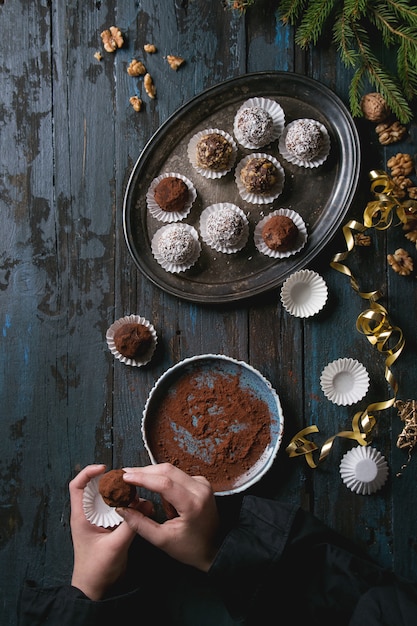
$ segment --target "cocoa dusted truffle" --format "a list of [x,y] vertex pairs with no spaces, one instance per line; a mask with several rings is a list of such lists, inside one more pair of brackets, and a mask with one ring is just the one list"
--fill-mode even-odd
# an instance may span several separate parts
[[152,344],[153,340],[152,334],[147,326],[137,323],[128,323],[120,325],[115,331],[113,340],[116,348],[119,353],[128,358],[134,359],[143,355],[148,351]]
[[248,161],[243,167],[240,173],[240,179],[246,190],[246,191],[257,194],[262,194],[270,192],[279,180],[279,174],[275,165],[267,157],[255,157],[248,160]]
[[228,169],[230,166],[231,160],[233,156],[233,147],[226,137],[219,133],[209,133],[200,138],[196,146],[196,162],[198,166],[204,169],[209,169],[217,171]]
[[262,239],[268,248],[275,251],[286,251],[291,249],[294,245],[298,236],[298,228],[291,218],[283,215],[274,215],[265,224],[262,229]]
[[136,493],[136,487],[124,481],[123,478],[124,470],[120,469],[107,471],[100,479],[98,485],[99,492],[106,504],[111,507],[126,507],[135,499]]
[[162,210],[170,212],[179,211],[183,210],[188,198],[189,192],[188,188],[185,182],[179,178],[173,176],[169,176],[162,179],[156,186],[154,190],[154,199]]

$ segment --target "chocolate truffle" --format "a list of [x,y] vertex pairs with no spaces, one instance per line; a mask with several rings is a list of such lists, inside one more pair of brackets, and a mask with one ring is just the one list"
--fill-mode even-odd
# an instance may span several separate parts
[[113,338],[115,346],[119,353],[128,358],[135,359],[145,354],[152,345],[153,337],[148,327],[142,324],[136,323],[126,323],[117,328]]
[[206,231],[213,243],[219,245],[227,247],[232,247],[236,245],[240,242],[244,231],[245,225],[243,218],[236,210],[231,207],[222,207],[210,214],[207,219],[206,226]]
[[171,212],[183,210],[188,198],[188,187],[182,179],[173,176],[169,176],[160,180],[160,181],[156,186],[154,190],[154,199],[162,210]]
[[265,224],[262,229],[262,239],[268,248],[275,251],[286,251],[291,249],[294,245],[298,235],[298,228],[291,218],[283,215],[274,215]]
[[246,190],[251,193],[262,194],[270,192],[274,186],[278,181],[278,171],[275,165],[267,157],[255,157],[248,160],[248,161],[243,167],[240,173],[240,179]]
[[187,263],[195,254],[195,241],[193,236],[185,226],[181,224],[176,224],[171,227],[166,229],[161,235],[158,242],[158,252],[166,263],[180,264],[179,265]]
[[230,142],[224,136],[219,133],[209,133],[200,138],[196,146],[196,162],[198,166],[204,169],[208,169],[218,171],[224,170],[229,168],[233,154],[233,148]]
[[267,144],[271,139],[273,128],[273,120],[270,114],[264,109],[258,106],[254,106],[250,107],[246,107],[241,110],[236,119],[236,126],[243,140],[256,148]]
[[322,148],[324,139],[319,125],[315,120],[301,119],[291,124],[285,138],[285,147],[290,154],[301,160],[308,161],[312,161],[320,152]]
[[136,487],[124,481],[123,478],[124,470],[120,469],[107,471],[100,479],[98,485],[99,492],[106,504],[112,507],[127,507],[134,499],[136,495]]

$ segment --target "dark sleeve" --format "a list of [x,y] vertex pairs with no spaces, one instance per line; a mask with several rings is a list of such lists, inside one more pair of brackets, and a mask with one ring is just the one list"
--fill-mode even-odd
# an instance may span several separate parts
[[[284,608],[289,612],[291,625],[349,626],[407,626],[417,623],[417,604],[414,585],[403,582],[402,595],[398,596],[399,583],[392,573],[377,566],[354,545],[333,531],[314,516],[297,507],[253,496],[246,496],[243,500],[238,525],[228,533],[209,572],[210,581],[218,588],[232,616],[249,625],[278,624]],[[376,614],[382,597],[387,598],[387,604],[392,607],[402,606],[407,614],[397,613],[394,621],[370,621],[369,615]],[[384,595],[382,588],[391,589],[392,595]],[[354,613],[356,621],[351,622]]]
[[99,602],[93,602],[78,589],[71,586],[44,588],[38,587],[32,583],[27,583],[22,590],[19,611],[19,626],[99,626],[116,625],[121,617],[131,617],[138,614],[138,591],[134,591]]

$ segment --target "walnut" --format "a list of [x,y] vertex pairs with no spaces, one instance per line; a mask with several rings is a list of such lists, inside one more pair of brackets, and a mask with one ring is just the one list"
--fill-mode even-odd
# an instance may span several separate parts
[[171,69],[176,70],[186,61],[182,57],[171,55],[167,55],[167,60],[171,68]]
[[94,55],[94,56],[97,61],[101,61],[103,57],[102,56],[100,52],[99,51],[95,51],[97,52]]
[[394,254],[388,254],[387,259],[389,264],[395,272],[403,276],[409,275],[413,270],[413,260],[403,248],[398,248]]
[[376,92],[370,93],[363,96],[361,100],[361,107],[364,117],[369,120],[378,123],[383,122],[391,115],[391,111],[382,95]]
[[123,36],[119,28],[111,26],[109,30],[104,30],[101,34],[101,36],[104,48],[107,52],[115,52],[119,48],[123,47],[124,41]]
[[157,52],[157,49],[154,44],[153,44],[148,43],[143,46],[145,52],[152,54]]
[[403,231],[405,232],[405,236],[408,240],[414,242],[412,243],[417,243],[417,214],[412,214],[407,216],[407,221],[403,225]]
[[133,59],[127,69],[128,74],[131,76],[136,76],[145,75],[147,70],[145,66],[142,62],[135,59]]
[[141,110],[142,106],[142,100],[137,96],[133,96],[131,97],[130,97],[129,101],[135,111],[139,112]]
[[362,233],[358,233],[354,235],[354,242],[356,246],[363,247],[369,247],[371,244],[371,237]]
[[417,187],[415,186],[413,186],[408,188],[408,192],[409,198],[413,199],[417,199]]
[[375,129],[379,137],[379,142],[383,145],[388,145],[396,142],[401,140],[407,132],[406,127],[401,124],[397,121],[395,121],[392,123],[386,122],[378,124]]
[[153,100],[156,96],[156,89],[151,76],[149,73],[146,73],[144,77],[144,87],[147,94]]
[[403,153],[398,153],[392,157],[388,160],[387,165],[391,171],[391,175],[393,178],[401,175],[406,176],[412,173],[415,168],[413,159],[411,155]]

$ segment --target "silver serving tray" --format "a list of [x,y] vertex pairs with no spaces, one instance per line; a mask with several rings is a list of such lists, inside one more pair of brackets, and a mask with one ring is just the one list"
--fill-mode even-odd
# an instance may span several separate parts
[[[140,155],[131,173],[125,193],[123,211],[123,225],[127,246],[138,269],[151,281],[166,292],[189,301],[205,303],[218,303],[245,299],[277,287],[293,272],[305,268],[332,238],[347,213],[357,188],[360,174],[360,148],[358,134],[350,113],[338,96],[319,82],[302,75],[284,72],[263,72],[240,76],[221,83],[199,94],[171,115],[152,137]],[[323,165],[315,169],[306,169],[287,163],[279,154],[277,141],[257,151],[244,149],[240,145],[236,163],[247,154],[260,151],[274,155],[285,169],[285,182],[282,194],[270,205],[254,205],[243,201],[238,192],[234,177],[234,169],[221,179],[209,180],[197,173],[190,164],[187,154],[188,140],[198,131],[211,127],[220,128],[233,135],[233,119],[238,108],[248,99],[256,96],[276,99],[285,111],[285,123],[303,117],[316,119],[325,125],[330,135],[331,147],[329,157]],[[202,242],[202,252],[197,263],[185,272],[174,274],[165,271],[154,258],[151,251],[151,240],[155,231],[164,225],[149,214],[146,203],[146,193],[153,178],[165,172],[178,172],[189,178],[197,189],[197,198],[189,214],[184,220],[199,230],[199,216],[205,207],[216,202],[234,202],[249,216],[250,232],[248,243],[243,250],[233,255],[218,253]],[[307,244],[299,253],[284,259],[273,259],[258,252],[253,242],[253,231],[256,224],[266,213],[281,207],[297,211],[306,223],[308,234]]]

